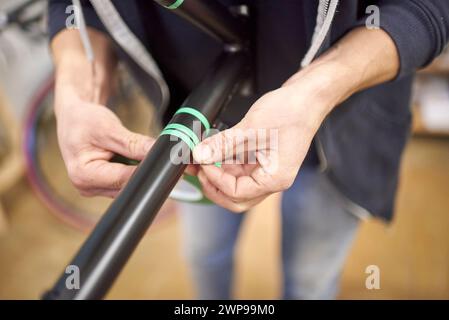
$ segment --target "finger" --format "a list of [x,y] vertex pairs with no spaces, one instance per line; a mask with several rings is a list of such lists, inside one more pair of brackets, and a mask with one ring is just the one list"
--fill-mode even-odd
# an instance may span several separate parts
[[114,190],[102,189],[95,188],[91,189],[85,190],[80,190],[80,194],[84,197],[93,197],[100,196],[114,199],[115,198],[116,198],[121,191],[122,190]]
[[218,205],[234,212],[238,213],[246,211],[254,206],[263,200],[266,196],[256,198],[249,201],[237,202],[234,201],[228,197],[210,183],[204,173],[201,171],[197,174],[203,190],[203,194],[210,200]]
[[86,190],[99,189],[104,190],[108,190],[116,192],[121,190],[127,183],[137,167],[135,166],[129,166],[118,163],[113,163],[102,160],[98,160],[89,163],[84,167],[80,173],[81,176],[79,180],[82,184],[77,186],[79,189]]
[[238,177],[244,175],[248,175],[259,165],[255,164],[223,164],[221,168],[226,172],[236,177]]
[[222,170],[231,175],[237,177],[242,175],[246,173],[245,172],[242,164],[223,164],[221,167]]
[[265,186],[261,185],[249,175],[235,176],[228,172],[214,166],[208,165],[210,166],[203,166],[202,170],[211,184],[229,198],[235,201],[246,201],[272,193]]
[[225,196],[216,188],[211,184],[209,182],[203,173],[200,171],[198,174],[198,178],[202,186],[202,191],[205,197],[206,197],[213,202],[218,205],[234,212],[242,212],[246,209],[233,202],[229,200],[227,200]]
[[151,148],[154,143],[154,139],[147,136],[132,132],[127,129],[123,126],[118,126],[117,128],[108,133],[108,138],[104,140],[104,145],[98,147],[106,148],[111,151],[134,160],[143,160]]
[[240,155],[246,155],[249,151],[253,151],[257,150],[257,133],[255,130],[247,128],[242,124],[238,124],[238,125],[230,129],[221,132],[211,137],[206,139],[202,142],[194,149],[193,154],[195,161],[201,164],[211,164],[215,162],[235,159]]
[[199,166],[197,165],[188,165],[185,170],[185,173],[192,176],[196,176],[199,170]]

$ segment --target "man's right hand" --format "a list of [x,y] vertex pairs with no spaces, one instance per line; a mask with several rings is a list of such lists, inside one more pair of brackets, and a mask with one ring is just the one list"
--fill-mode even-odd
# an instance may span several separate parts
[[83,101],[66,93],[58,92],[59,99],[55,102],[58,104],[57,123],[58,140],[70,179],[83,196],[102,196],[115,197],[125,185],[137,167],[116,163],[109,162],[116,153],[131,159],[142,160],[150,149],[153,143],[153,139],[130,131],[123,126],[117,116],[105,106],[98,104]]
[[55,102],[54,106],[57,123],[57,132],[60,149],[67,168],[68,174],[75,187],[85,196],[102,196],[115,197],[125,185],[137,167],[110,162],[115,153],[135,160],[142,160],[148,152],[154,142],[152,138],[129,131],[124,127],[116,115],[104,105],[108,99],[113,81],[116,61],[109,39],[103,34],[94,30],[88,30],[95,53],[95,67],[87,59],[77,30],[66,30],[59,33],[52,41],[52,50],[56,68]]

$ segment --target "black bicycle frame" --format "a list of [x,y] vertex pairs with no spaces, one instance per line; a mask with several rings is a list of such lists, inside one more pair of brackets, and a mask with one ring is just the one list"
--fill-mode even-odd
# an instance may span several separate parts
[[[186,154],[187,144],[168,135],[162,135],[157,140],[149,153],[139,166],[127,185],[113,202],[69,265],[78,267],[80,279],[80,288],[71,288],[67,284],[72,274],[64,272],[53,288],[45,295],[45,299],[101,299],[108,291],[157,214],[159,210],[182,175],[186,166],[183,162],[176,164],[170,160],[171,154]],[[217,60],[212,69],[199,86],[189,96],[184,104],[198,109],[212,124],[232,95],[239,89],[239,85],[247,75],[249,63],[244,37],[241,33],[244,29],[239,18],[232,15],[228,9],[220,5],[217,1],[205,0],[154,0],[165,7],[170,7],[175,3],[181,5],[173,11],[224,43],[224,52]],[[171,120],[192,128],[195,118],[185,114],[178,114]]]

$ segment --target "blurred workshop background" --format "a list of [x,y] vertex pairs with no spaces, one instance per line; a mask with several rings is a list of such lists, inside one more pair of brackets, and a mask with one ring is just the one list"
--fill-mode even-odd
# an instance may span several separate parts
[[[69,181],[58,149],[52,107],[52,68],[45,31],[45,1],[35,1],[24,10],[14,11],[28,1],[0,0],[0,299],[37,299],[51,287],[109,203],[108,199],[87,199],[80,197]],[[345,266],[339,298],[346,299],[449,299],[449,51],[417,76],[413,104],[414,123],[412,137],[404,156],[396,216],[391,226],[378,221],[370,220],[363,222]],[[107,297],[115,299],[186,299],[194,297],[192,283],[180,247],[180,229],[176,202],[168,200],[155,224],[151,227]],[[236,265],[235,294],[238,299],[261,299],[278,298],[280,291],[280,241],[279,196],[273,196],[251,211],[239,239]],[[130,129],[145,133],[157,133],[152,109],[130,77],[122,70],[118,86],[118,93],[110,106]],[[365,285],[366,269],[370,264],[379,266],[381,273],[380,290],[368,290]]]

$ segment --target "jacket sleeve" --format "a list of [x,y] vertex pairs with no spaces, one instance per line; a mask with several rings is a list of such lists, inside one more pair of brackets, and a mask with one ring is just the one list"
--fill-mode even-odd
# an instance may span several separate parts
[[449,0],[379,0],[378,4],[380,12],[380,27],[389,34],[397,47],[400,59],[400,70],[397,78],[409,75],[418,69],[423,67],[431,62],[442,52],[449,40]]
[[[73,4],[71,0],[48,0],[48,33],[51,40],[57,33],[68,27],[66,22],[70,22],[70,18],[74,13],[73,7],[71,7]],[[85,20],[87,26],[91,27],[103,32],[106,32],[104,27],[102,23],[98,17],[95,11],[88,0],[81,0],[81,4]]]

